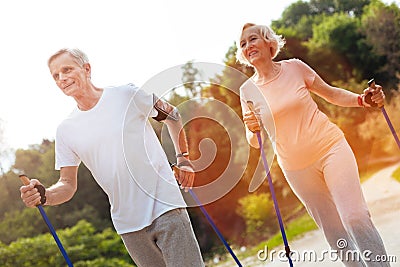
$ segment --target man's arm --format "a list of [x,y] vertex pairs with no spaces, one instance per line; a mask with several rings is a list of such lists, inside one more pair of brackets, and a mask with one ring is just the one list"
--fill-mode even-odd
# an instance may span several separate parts
[[191,164],[189,160],[189,154],[187,141],[185,132],[182,123],[180,115],[178,121],[166,119],[164,122],[167,126],[170,135],[174,145],[175,150],[177,157],[177,165],[179,169],[179,173],[174,173],[182,189],[183,188],[187,191],[193,187],[194,179],[194,172]]
[[166,120],[163,122],[167,125],[168,131],[170,135],[173,142],[175,151],[177,155],[183,155],[178,157],[177,158],[177,164],[178,164],[188,159],[188,147],[186,135],[183,126],[181,118],[180,117],[178,121],[170,120]]
[[[50,187],[46,189],[45,196],[46,194],[46,201],[44,205],[57,205],[66,202],[72,198],[75,193],[77,189],[77,178],[78,166],[70,166],[66,167],[62,167],[60,171],[60,178],[58,182]],[[41,184],[37,179],[31,179],[29,185],[23,186],[20,189],[21,194],[21,198],[27,207],[34,207],[40,203],[41,196],[37,189],[33,186]]]
[[183,126],[180,114],[176,108],[167,102],[160,99],[155,99],[154,106],[158,113],[158,114],[154,119],[164,122],[167,126],[170,136],[174,145],[175,150],[177,157],[177,165],[179,169],[179,173],[175,173],[176,178],[181,186],[181,188],[185,188],[185,192],[186,191],[193,186],[194,178],[194,172],[191,164],[189,160],[188,146],[185,132]]

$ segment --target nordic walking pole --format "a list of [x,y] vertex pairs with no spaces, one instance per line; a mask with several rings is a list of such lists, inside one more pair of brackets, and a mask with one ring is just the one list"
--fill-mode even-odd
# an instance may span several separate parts
[[[256,132],[256,133],[260,149],[261,156],[265,170],[266,171],[271,195],[273,200],[274,206],[279,224],[280,229],[285,248],[286,255],[288,259],[289,263],[290,266],[293,267],[293,263],[291,258],[290,257],[290,253],[291,253],[290,249],[283,224],[282,216],[281,215],[278,204],[270,172],[269,168],[263,148],[262,140],[261,135],[259,131]],[[254,105],[252,101],[247,101],[247,104],[250,110],[255,113]]]
[[[220,239],[239,267],[243,267],[242,266],[239,260],[227,242],[224,238],[219,230],[208,213],[203,206],[200,201],[197,197],[193,190],[190,189],[188,190],[192,197],[200,208],[202,212]],[[172,168],[175,172],[179,172],[178,167],[174,164],[170,164]]]
[[[386,111],[384,107],[384,105],[381,105],[383,106],[379,107],[384,116],[386,121],[395,140],[400,150],[400,141],[392,124]],[[365,102],[367,102],[370,106],[375,107],[377,107],[377,104],[372,101],[371,98],[372,97],[372,93],[368,93],[365,97]],[[375,81],[376,80],[372,79],[368,82],[368,86],[371,88],[376,89],[375,82]]]
[[[57,245],[65,260],[68,265],[68,267],[73,267],[73,265],[68,256],[62,244],[57,235],[55,230],[45,212],[42,205],[40,204],[36,206],[39,210],[42,216],[52,235],[57,244]],[[26,175],[22,174],[23,175],[19,175],[20,179],[24,185],[28,185],[30,184],[30,180],[29,179]],[[44,187],[37,187],[38,191],[42,194],[41,195],[43,199],[42,193],[44,196]],[[43,190],[43,193],[40,191]]]

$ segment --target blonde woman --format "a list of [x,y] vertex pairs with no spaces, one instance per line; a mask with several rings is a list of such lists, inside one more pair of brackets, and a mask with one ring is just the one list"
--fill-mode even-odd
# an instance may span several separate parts
[[[273,60],[285,43],[282,37],[277,35],[270,27],[248,23],[243,26],[237,46],[237,60],[254,68],[255,74],[241,86],[240,94],[247,139],[252,147],[259,147],[255,133],[264,127],[274,147],[279,164],[290,186],[324,234],[327,241],[333,250],[339,250],[339,256],[346,266],[390,266],[385,262],[373,262],[376,256],[386,255],[383,242],[372,221],[360,186],[358,168],[354,155],[344,136],[343,132],[320,111],[309,93],[312,92],[333,104],[345,107],[369,107],[364,98],[367,93],[373,93],[372,101],[381,105],[384,100],[384,95],[381,87],[377,85],[377,89],[367,88],[361,96],[347,90],[331,86],[324,81],[316,72],[301,60],[293,59],[278,61]],[[364,260],[345,256],[348,251],[363,253],[369,257]],[[252,101],[257,114],[249,110],[246,101]],[[345,247],[337,244],[343,240],[348,243]]]

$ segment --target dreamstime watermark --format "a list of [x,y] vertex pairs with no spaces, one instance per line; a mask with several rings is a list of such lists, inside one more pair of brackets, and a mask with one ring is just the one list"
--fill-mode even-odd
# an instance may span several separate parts
[[[335,262],[339,261],[346,262],[386,262],[393,263],[397,262],[397,256],[391,255],[374,255],[370,250],[366,250],[361,252],[357,250],[348,249],[348,245],[347,240],[343,239],[339,239],[337,242],[338,249],[328,249],[319,251],[313,250],[306,250],[300,251],[292,250],[290,256],[291,260],[294,262],[321,262],[328,261]],[[276,261],[283,262],[287,262],[288,260],[285,250],[269,250],[266,245],[265,248],[258,251],[257,256],[258,260],[263,261],[268,261],[272,262]]]

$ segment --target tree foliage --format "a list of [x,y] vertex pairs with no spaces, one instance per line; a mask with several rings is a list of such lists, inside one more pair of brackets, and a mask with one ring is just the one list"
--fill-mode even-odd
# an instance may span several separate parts
[[[0,234],[0,240],[8,244],[20,237],[28,237],[47,232],[45,225],[36,209],[31,209],[25,208],[20,198],[19,188],[21,184],[17,174],[23,171],[29,178],[37,178],[47,187],[53,184],[58,180],[59,172],[54,170],[54,142],[44,139],[41,145],[33,145],[26,149],[18,149],[15,154],[15,162],[11,170],[4,174],[0,180],[3,191],[0,195]],[[84,165],[80,165],[78,172],[78,190],[72,200],[60,206],[46,207],[47,214],[56,229],[70,227],[76,224],[79,220],[84,219],[95,225],[98,230],[101,230],[111,226],[109,207],[109,203],[105,194],[96,183],[88,170]]]
[[[102,232],[98,232],[93,225],[81,219],[74,227],[58,231],[57,233],[68,255],[74,266],[87,267],[97,267],[111,266],[132,267],[134,265],[124,246],[120,237],[116,232],[109,228],[104,229]],[[30,238],[21,238],[7,246],[0,242],[0,266],[9,267],[19,266],[22,267],[65,266],[65,261],[58,248],[52,236],[49,233]]]
[[[320,75],[329,82],[354,78],[359,82],[374,77],[386,88],[388,93],[397,86],[399,69],[400,23],[399,7],[394,4],[386,5],[379,0],[369,1],[364,0],[352,1],[339,0],[335,1],[325,0],[312,0],[308,2],[299,1],[289,6],[283,13],[281,18],[272,23],[272,27],[286,38],[288,44],[280,58],[295,56],[305,61],[318,70]],[[290,45],[296,42],[296,46]],[[297,49],[294,54],[293,49]]]
[[361,19],[362,25],[361,29],[366,39],[366,43],[372,47],[372,52],[377,56],[382,57],[382,61],[384,64],[375,66],[376,70],[376,74],[383,78],[381,80],[386,80],[388,84],[393,85],[398,84],[400,77],[400,12],[400,8],[393,3],[389,6],[384,5],[382,2],[374,0],[372,4],[366,7]]
[[199,70],[193,65],[193,61],[189,61],[189,62],[182,66],[183,76],[182,74],[182,79],[183,85],[190,98],[195,98],[200,96],[201,89],[202,87],[200,79],[198,76],[200,75]]
[[273,214],[273,203],[268,193],[261,193],[259,194],[251,194],[243,197],[239,199],[238,204],[236,211],[244,220],[246,224],[246,230],[245,232],[246,240],[253,242],[258,241],[258,242],[264,239],[269,235],[276,229],[271,222],[276,220],[272,220]]

